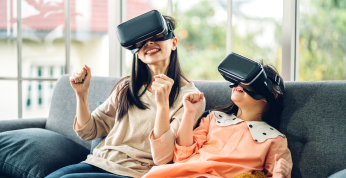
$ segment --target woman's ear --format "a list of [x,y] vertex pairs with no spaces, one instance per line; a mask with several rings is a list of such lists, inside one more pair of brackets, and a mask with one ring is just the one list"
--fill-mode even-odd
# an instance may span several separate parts
[[175,36],[173,39],[172,37],[173,43],[171,51],[172,49],[173,51],[176,50],[178,42],[177,38]]

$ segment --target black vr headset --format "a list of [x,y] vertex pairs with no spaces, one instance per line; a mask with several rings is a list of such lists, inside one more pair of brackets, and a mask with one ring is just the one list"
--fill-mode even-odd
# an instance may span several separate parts
[[118,40],[123,47],[130,50],[134,54],[139,51],[146,41],[151,40],[159,41],[163,41],[174,37],[173,29],[170,23],[166,21],[159,11],[153,10],[146,13],[129,20],[117,26],[117,34]]
[[260,100],[264,98],[271,104],[277,105],[279,103],[275,99],[275,95],[271,92],[273,84],[273,82],[280,87],[280,90],[274,90],[280,94],[284,94],[284,85],[279,76],[275,73],[274,73],[268,68],[252,60],[240,55],[235,53],[230,53],[218,66],[218,70],[223,77],[228,81],[231,82],[230,87],[232,88],[237,86],[241,86],[246,93],[256,100]]

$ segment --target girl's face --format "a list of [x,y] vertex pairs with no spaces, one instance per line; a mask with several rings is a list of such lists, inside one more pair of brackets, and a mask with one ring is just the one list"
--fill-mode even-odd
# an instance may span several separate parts
[[267,102],[265,98],[258,100],[253,99],[252,97],[245,92],[241,86],[237,86],[232,88],[232,94],[231,98],[234,103],[240,108],[243,110],[253,109],[260,110],[264,112],[266,108],[267,104]]
[[149,65],[160,63],[164,63],[162,64],[168,63],[167,66],[169,63],[170,59],[171,51],[176,49],[177,45],[177,38],[172,38],[174,39],[169,39],[164,41],[160,41],[148,40],[144,45],[138,52],[138,56],[142,61],[143,62]]

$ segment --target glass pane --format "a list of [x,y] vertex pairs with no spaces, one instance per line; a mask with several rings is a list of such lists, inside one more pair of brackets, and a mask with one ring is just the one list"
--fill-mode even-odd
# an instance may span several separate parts
[[232,0],[232,51],[239,54],[247,57],[256,61],[263,60],[265,64],[270,64],[274,66],[281,75],[282,51],[282,26],[283,4],[283,0]]
[[23,81],[22,86],[22,106],[23,112],[22,117],[25,118],[47,118],[49,114],[49,110],[52,96],[54,87],[56,83],[55,81]]
[[0,77],[17,77],[17,42],[16,44],[17,36],[17,7],[16,0],[1,0],[0,3],[0,59]]
[[227,4],[226,0],[221,0],[217,1],[213,0],[202,0],[204,1],[196,0],[189,1],[183,0],[173,0],[174,6],[174,16],[178,22],[178,27],[175,31],[176,36],[178,39],[178,50],[180,62],[183,72],[188,79],[193,80],[223,80],[222,76],[217,72],[217,67],[220,62],[226,55],[226,32],[227,24],[226,26],[227,16]]
[[342,0],[327,1],[323,0],[300,0],[300,13],[299,32],[300,36],[299,43],[299,80],[304,81],[336,80],[346,80],[346,29],[346,2]]
[[71,4],[70,8],[71,14],[71,54],[70,73],[71,73],[82,68],[84,64],[88,65],[92,71],[92,75],[103,76],[108,76],[109,72],[108,66],[109,62],[109,47],[108,24],[108,0],[70,0]]
[[41,73],[37,70],[48,68],[60,68],[65,66],[65,60],[64,21],[64,0],[48,0],[42,1],[22,0],[22,35],[23,39],[22,52],[22,77],[50,77],[50,75],[45,75],[45,73]]
[[[166,15],[166,9],[168,1],[166,0],[127,0],[126,3],[126,20],[129,20],[135,17],[155,9],[159,11],[160,11],[161,14]],[[126,50],[125,53],[125,61],[126,75],[130,75],[133,58],[133,54],[128,50]]]
[[7,86],[5,87],[0,87],[0,112],[0,120],[11,119],[17,119],[18,117],[18,82],[16,81],[14,81],[0,80],[0,86]]

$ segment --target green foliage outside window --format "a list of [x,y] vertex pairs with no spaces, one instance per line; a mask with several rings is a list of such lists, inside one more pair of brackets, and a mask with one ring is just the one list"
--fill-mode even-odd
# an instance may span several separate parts
[[[217,66],[226,56],[226,35],[227,25],[225,20],[217,23],[213,22],[216,9],[213,3],[217,3],[217,1],[212,1],[204,0],[196,4],[186,11],[184,12],[179,11],[178,4],[175,4],[175,12],[173,16],[178,20],[179,25],[175,32],[179,42],[179,56],[183,71],[186,77],[193,80],[224,80],[217,70]],[[267,58],[268,54],[271,49],[264,47],[259,47],[255,42],[254,38],[264,32],[259,28],[257,32],[248,33],[245,35],[240,35],[236,33],[238,27],[232,26],[232,51],[255,60],[263,59],[268,64],[275,66],[281,66],[281,48],[277,51],[277,55],[271,59]],[[281,39],[277,39],[277,43],[281,43]],[[281,28],[279,34],[272,34],[281,36]],[[256,58],[253,56],[260,56],[260,58]],[[276,67],[280,71],[281,68]]]
[[346,80],[346,1],[342,0],[301,0],[300,27],[299,52],[299,80],[305,81],[308,80],[312,81],[327,80]]

